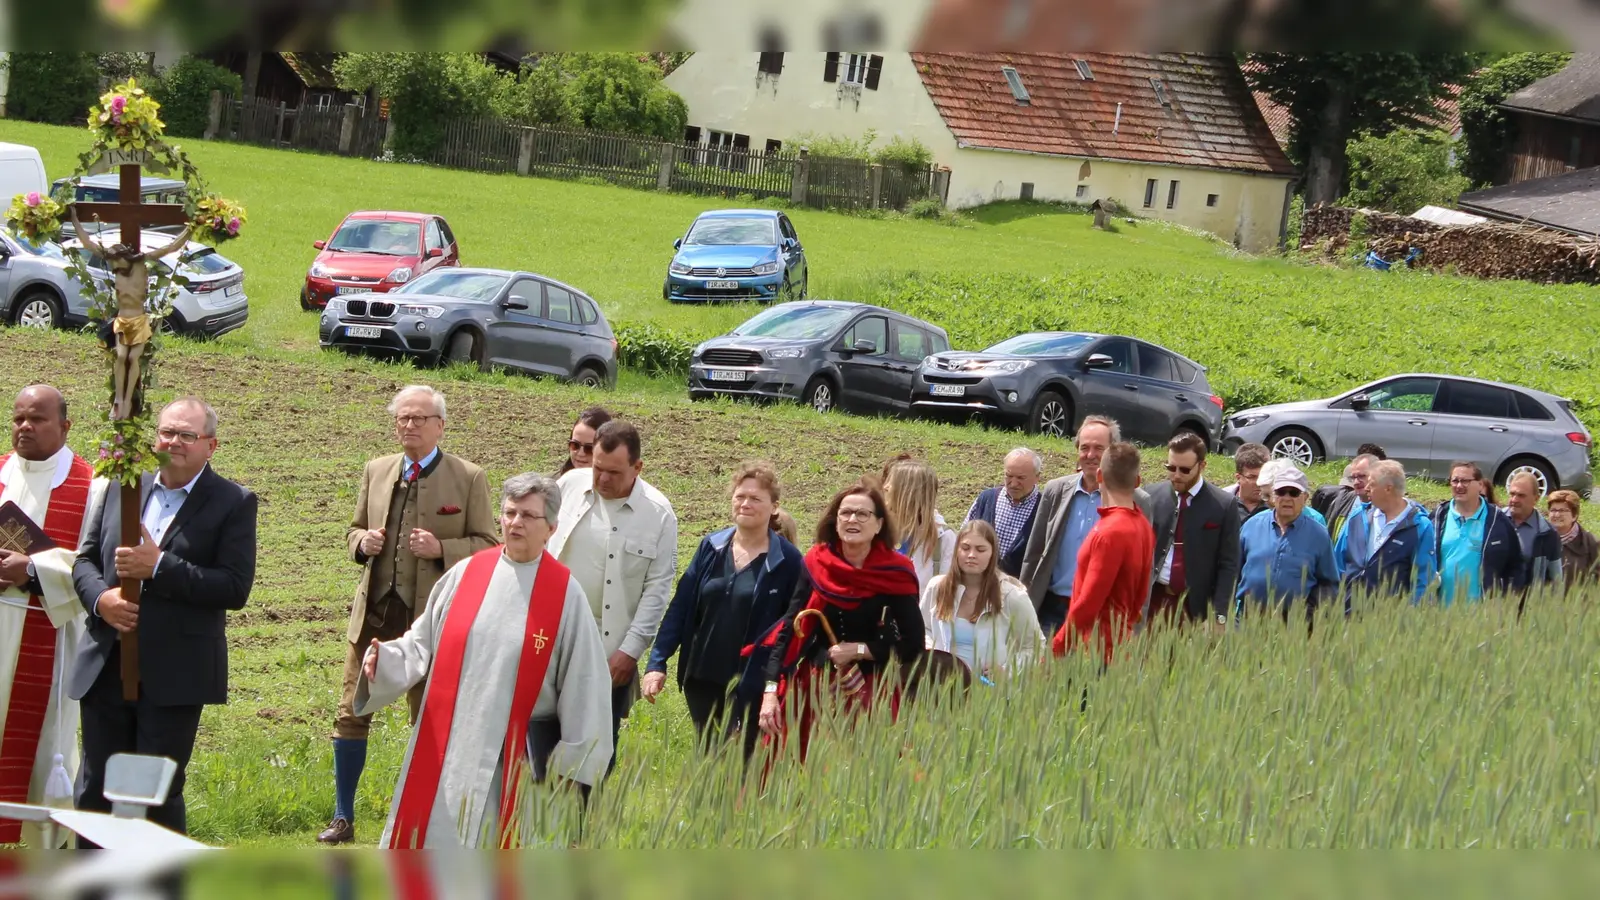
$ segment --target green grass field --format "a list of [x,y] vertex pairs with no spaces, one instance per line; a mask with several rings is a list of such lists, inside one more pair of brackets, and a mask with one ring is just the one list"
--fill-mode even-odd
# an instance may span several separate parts
[[[832,736],[844,761],[788,774],[738,807],[728,765],[693,758],[687,715],[674,692],[659,706],[640,705],[625,730],[615,787],[601,796],[583,843],[598,846],[1595,846],[1600,746],[1587,690],[1597,629],[1588,596],[1541,603],[1519,623],[1499,603],[1447,611],[1390,611],[1320,627],[1312,641],[1278,627],[1248,628],[1218,643],[1161,639],[1139,643],[1102,679],[1073,661],[970,707],[919,707],[903,729]],[[217,344],[165,343],[155,400],[194,390],[213,400],[223,417],[217,468],[262,496],[258,580],[249,607],[230,619],[232,702],[207,711],[188,793],[194,834],[225,845],[307,846],[332,810],[331,727],[355,568],[344,559],[344,537],[363,461],[394,448],[382,406],[399,385],[428,380],[451,397],[450,448],[487,467],[493,482],[518,471],[554,469],[574,413],[598,401],[639,422],[646,436],[646,477],[672,497],[680,519],[680,566],[701,536],[727,520],[725,475],[743,458],[772,459],[803,534],[834,489],[903,448],[934,460],[944,481],[941,510],[957,520],[1012,446],[1029,442],[1047,455],[1047,477],[1072,471],[1068,445],[1000,432],[719,403],[688,405],[681,380],[627,374],[612,394],[458,369],[432,372],[315,351],[313,318],[298,309],[297,291],[313,249],[347,210],[382,206],[436,210],[450,218],[470,262],[532,268],[589,289],[614,322],[654,323],[688,342],[738,323],[750,309],[669,307],[658,295],[672,240],[708,201],[689,197],[191,142],[186,147],[217,189],[249,206],[248,235],[225,250],[248,269],[252,324]],[[978,211],[963,226],[795,211],[814,266],[814,294],[869,300],[919,312],[947,326],[958,346],[977,346],[1029,327],[1125,330],[1197,357],[1231,405],[1316,395],[1404,367],[1494,375],[1571,395],[1596,429],[1595,339],[1588,289],[1483,283],[1445,277],[1340,270],[1238,256],[1214,241],[1148,222],[1095,233],[1082,215],[1016,204]],[[105,376],[99,351],[88,337],[0,331],[0,397],[39,379],[61,385],[79,407],[74,447],[89,443]],[[407,733],[403,711],[380,714],[358,811],[363,842],[376,839]],[[68,174],[85,142],[81,131],[3,122],[0,139],[38,145],[52,177]],[[530,841],[567,840],[571,810],[555,806],[530,821]],[[1213,480],[1231,481],[1231,463],[1213,459]],[[1441,498],[1441,485],[1414,484],[1421,500]],[[1159,450],[1149,452],[1145,477],[1158,479]],[[1085,682],[1093,696],[1086,716],[1076,709]],[[1312,480],[1332,482],[1336,466],[1319,466]]]

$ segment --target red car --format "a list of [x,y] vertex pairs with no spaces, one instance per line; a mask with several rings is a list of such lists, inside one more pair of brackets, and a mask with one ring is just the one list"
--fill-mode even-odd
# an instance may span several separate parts
[[301,299],[302,309],[321,309],[336,295],[372,292],[386,292],[440,266],[460,266],[459,249],[451,228],[441,216],[422,213],[390,211],[360,211],[349,214],[327,241],[318,240],[312,245],[320,251],[307,273]]

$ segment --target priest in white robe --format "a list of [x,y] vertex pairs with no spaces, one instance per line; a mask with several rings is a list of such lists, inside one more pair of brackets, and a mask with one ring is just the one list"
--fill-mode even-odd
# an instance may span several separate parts
[[[54,543],[55,547],[28,555],[29,540],[20,523],[0,518],[0,802],[70,805],[78,762],[78,703],[67,696],[64,677],[84,632],[85,611],[78,601],[72,578],[73,561],[91,512],[103,499],[107,481],[93,477],[92,466],[64,445],[71,425],[65,399],[55,387],[37,384],[21,391],[13,404],[12,452],[0,457],[0,509],[10,502]],[[36,824],[0,820],[0,845],[22,841],[39,848],[43,833]]]
[[502,491],[500,523],[505,545],[481,551],[450,569],[432,590],[426,606],[404,637],[388,642],[372,641],[355,694],[357,715],[375,712],[426,678],[427,685],[380,845],[391,849],[505,846],[510,836],[501,832],[515,806],[515,787],[533,771],[527,756],[529,720],[557,720],[561,737],[543,766],[549,774],[591,787],[603,776],[612,754],[609,669],[599,631],[584,594],[567,569],[544,551],[559,513],[561,494],[554,480],[530,473],[509,478]]

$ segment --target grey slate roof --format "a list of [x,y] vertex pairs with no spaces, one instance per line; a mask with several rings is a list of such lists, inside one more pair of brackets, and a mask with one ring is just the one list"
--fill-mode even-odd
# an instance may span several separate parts
[[1574,54],[1568,65],[1561,71],[1538,81],[1508,96],[1501,104],[1502,109],[1590,121],[1600,123],[1600,54]]
[[1578,235],[1593,236],[1600,234],[1600,166],[1462,194],[1457,205],[1463,211],[1507,221],[1525,221]]

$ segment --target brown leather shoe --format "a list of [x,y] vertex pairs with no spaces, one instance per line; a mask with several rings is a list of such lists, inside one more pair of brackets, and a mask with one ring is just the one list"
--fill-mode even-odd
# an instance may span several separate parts
[[328,827],[317,836],[317,842],[328,844],[337,844],[353,842],[355,838],[353,823],[342,817],[336,817]]

